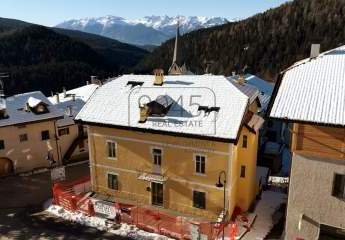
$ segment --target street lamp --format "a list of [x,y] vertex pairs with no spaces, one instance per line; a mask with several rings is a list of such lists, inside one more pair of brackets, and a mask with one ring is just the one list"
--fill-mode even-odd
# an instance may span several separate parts
[[[225,217],[226,201],[226,182],[227,176],[225,171],[221,171],[219,174],[218,181],[218,183],[216,183],[216,187],[221,188],[223,187],[224,191],[223,202],[224,200],[223,205],[223,214],[224,214],[223,218]],[[223,231],[222,240],[224,240],[224,232],[225,226],[223,226]],[[222,175],[224,175],[224,179],[222,183],[221,179]],[[224,220],[223,223],[224,225]]]

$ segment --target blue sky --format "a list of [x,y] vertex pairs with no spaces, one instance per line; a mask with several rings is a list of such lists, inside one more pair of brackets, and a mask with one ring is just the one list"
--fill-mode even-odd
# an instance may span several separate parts
[[13,18],[49,26],[52,26],[63,21],[75,18],[92,17],[97,17],[107,15],[111,15],[120,16],[128,18],[136,18],[151,15],[168,15],[173,16],[178,15],[195,16],[216,16],[225,17],[229,19],[247,17],[266,10],[270,8],[278,6],[288,0],[174,0],[103,0],[11,0],[0,0],[0,17]]

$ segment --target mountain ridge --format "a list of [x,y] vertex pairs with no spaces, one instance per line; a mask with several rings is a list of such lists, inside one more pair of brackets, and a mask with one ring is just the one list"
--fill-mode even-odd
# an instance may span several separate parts
[[40,90],[47,95],[52,91],[60,91],[63,86],[69,89],[84,85],[91,75],[97,75],[103,78],[111,76],[116,76],[125,72],[137,64],[147,52],[143,49],[100,36],[81,32],[60,29],[56,29],[28,23],[12,19],[0,18],[0,72],[7,73],[11,77],[4,79],[5,87],[5,93],[9,95],[23,92]]
[[[343,27],[345,23],[345,0],[295,0],[283,4],[278,7],[242,20],[210,28],[197,30],[184,35],[179,40],[179,50],[184,56],[183,60],[191,71],[200,74],[204,74],[207,65],[211,63],[208,69],[213,74],[231,75],[233,71],[239,71],[247,65],[251,73],[259,76],[264,79],[274,81],[279,73],[299,60],[309,57],[311,44],[320,43],[322,52],[345,44],[345,31]],[[166,72],[171,64],[174,45],[173,39],[164,43],[143,59],[137,67],[137,72],[145,72],[155,68],[163,68]]]
[[180,31],[182,34],[202,28],[206,28],[220,25],[228,22],[227,18],[215,17],[204,17],[192,16],[188,17],[182,16],[170,17],[166,15],[164,16],[147,16],[140,19],[133,19],[133,20],[115,16],[108,15],[104,17],[94,18],[73,19],[66,21],[55,26],[55,27],[82,31],[108,37],[127,43],[137,45],[159,45],[175,35],[176,31],[177,22],[180,22]]

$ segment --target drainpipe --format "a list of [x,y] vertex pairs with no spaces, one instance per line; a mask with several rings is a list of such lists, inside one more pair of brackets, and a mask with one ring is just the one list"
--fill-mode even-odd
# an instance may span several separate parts
[[61,156],[60,157],[61,151],[58,141],[57,129],[56,124],[56,119],[54,122],[54,133],[56,146],[58,159],[58,164],[59,162],[61,166],[62,165]]

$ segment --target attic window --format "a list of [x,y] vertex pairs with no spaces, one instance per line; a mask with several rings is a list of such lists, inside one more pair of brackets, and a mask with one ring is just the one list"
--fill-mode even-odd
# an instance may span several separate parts
[[41,100],[39,99],[33,98],[35,97],[30,97],[27,102],[26,105],[25,111],[29,112],[33,112],[35,114],[42,114],[49,113],[48,105]]
[[0,119],[6,119],[10,117],[6,114],[6,110],[4,109],[2,110],[0,110]]
[[199,106],[198,109],[198,111],[205,111],[205,113],[208,109],[208,107],[206,106]]
[[205,115],[208,115],[212,112],[216,112],[218,113],[220,109],[220,107],[211,107],[203,106],[199,106],[198,109],[198,111],[204,111]]
[[126,85],[128,86],[128,85],[132,86],[130,87],[133,88],[137,86],[141,86],[145,83],[144,82],[134,81],[128,81]]
[[166,95],[162,95],[158,97],[157,96],[156,100],[152,101],[147,104],[147,106],[149,109],[149,115],[152,116],[164,116],[167,114],[174,102],[174,101],[170,96]]

